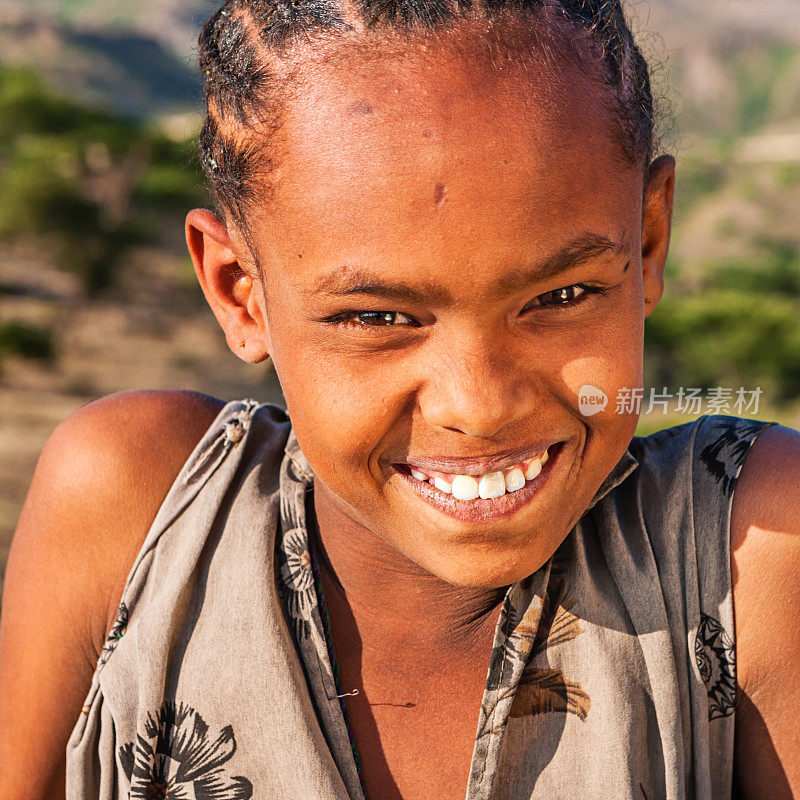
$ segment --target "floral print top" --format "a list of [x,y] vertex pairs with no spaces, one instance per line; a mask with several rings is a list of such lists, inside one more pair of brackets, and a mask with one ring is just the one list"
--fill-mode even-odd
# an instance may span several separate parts
[[[98,662],[91,689],[67,748],[67,797],[73,799],[149,798],[365,800],[358,747],[347,722],[347,693],[340,685],[319,581],[308,512],[314,476],[281,410],[246,399],[227,404],[190,457],[165,500],[129,576],[115,623]],[[735,687],[735,655],[729,545],[730,508],[738,474],[753,440],[772,423],[720,416],[710,416],[643,438],[635,437],[583,516],[543,568],[507,589],[498,621],[477,723],[465,800],[526,800],[570,797],[728,800],[731,789]]]
[[[564,730],[567,717],[572,728],[581,728],[592,710],[592,698],[569,670],[568,645],[597,624],[580,618],[579,574],[575,569],[575,539],[580,533],[574,532],[548,562],[535,574],[508,589],[498,622],[478,724],[467,799],[497,797],[495,781],[505,734],[510,725],[515,733],[525,728],[537,730],[536,742],[542,738],[542,730],[555,725]],[[301,478],[287,486],[288,492],[296,492],[296,501],[284,504],[278,554],[283,598],[317,705],[329,710],[331,695],[339,698],[343,716],[324,714],[326,732],[346,771],[350,764],[343,747],[345,726],[358,774],[359,754],[348,725],[345,700],[336,676],[335,656],[323,625],[325,611],[316,572],[313,543],[309,541],[308,498],[313,483],[302,477],[308,470],[295,439],[287,450],[301,465]],[[708,694],[708,719],[731,716],[735,694],[735,662],[731,640],[719,620],[702,613],[691,649]],[[763,430],[764,424],[732,419],[722,422],[718,436],[699,452],[699,463],[718,484],[721,498],[728,499],[732,493],[736,473],[752,440],[742,436]],[[692,426],[682,426],[634,443],[596,494],[590,509],[636,469],[639,461],[633,454],[687,433]],[[364,797],[363,783],[351,789],[353,798]],[[637,797],[649,797],[641,780]],[[595,707],[595,717],[612,711]],[[590,528],[589,516],[578,528]],[[601,553],[589,563],[601,565]]]

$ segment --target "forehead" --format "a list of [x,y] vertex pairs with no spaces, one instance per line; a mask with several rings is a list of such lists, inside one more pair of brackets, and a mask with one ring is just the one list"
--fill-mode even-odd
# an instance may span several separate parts
[[619,236],[608,228],[609,217],[629,215],[638,202],[637,170],[623,160],[602,90],[572,58],[559,54],[552,43],[536,42],[524,60],[502,57],[491,40],[459,38],[440,44],[423,43],[393,52],[346,50],[305,67],[282,119],[276,168],[270,177],[271,197],[258,219],[264,245],[278,258],[284,245],[315,255],[320,248],[347,256],[376,243],[395,254],[409,248],[445,249],[453,257],[470,258],[477,240],[494,249],[544,246],[562,233],[572,239],[577,226]]

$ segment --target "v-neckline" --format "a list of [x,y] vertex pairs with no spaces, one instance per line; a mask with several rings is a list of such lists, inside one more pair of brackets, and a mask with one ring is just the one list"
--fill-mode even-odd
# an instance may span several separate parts
[[[309,535],[308,503],[313,487],[313,473],[292,431],[286,446],[286,455],[294,469],[281,469],[281,522],[276,544],[283,596],[323,733],[351,800],[366,800],[357,745],[348,721],[346,707],[338,678],[327,611],[321,601],[321,584]],[[517,688],[530,655],[534,638],[539,635],[539,624],[549,588],[554,555],[538,571],[507,588],[496,626],[474,741],[465,800],[487,800],[492,796],[501,749]],[[638,467],[638,460],[627,450],[598,489],[587,511]]]

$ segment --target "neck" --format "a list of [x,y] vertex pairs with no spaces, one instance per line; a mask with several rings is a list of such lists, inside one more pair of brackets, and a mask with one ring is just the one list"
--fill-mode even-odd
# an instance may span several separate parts
[[309,534],[318,536],[324,591],[334,628],[340,627],[338,639],[350,628],[349,634],[357,637],[364,658],[371,653],[377,657],[396,658],[399,651],[413,653],[416,662],[430,660],[438,665],[443,654],[452,660],[455,653],[469,659],[476,655],[487,658],[506,589],[460,587],[446,582],[427,571],[369,530],[350,519],[328,498],[323,487],[316,485],[314,495],[314,505],[318,527],[316,533],[310,525]]

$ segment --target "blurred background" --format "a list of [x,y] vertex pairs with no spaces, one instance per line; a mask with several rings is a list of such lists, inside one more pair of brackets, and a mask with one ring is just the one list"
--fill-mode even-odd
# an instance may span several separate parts
[[[250,396],[280,404],[280,391],[269,365],[247,365],[231,354],[197,284],[182,240],[185,210],[207,202],[193,140],[202,122],[194,43],[201,23],[217,6],[212,0],[149,0],[110,4],[104,0],[0,0],[0,574],[39,451],[56,424],[78,407],[104,394],[135,388],[193,388],[228,400]],[[677,205],[665,300],[647,322],[646,386],[677,393],[679,387],[763,389],[758,410],[739,414],[800,426],[800,0],[637,0],[628,4],[668,116],[664,147],[678,156]],[[642,415],[640,434],[695,418],[674,410]]]

